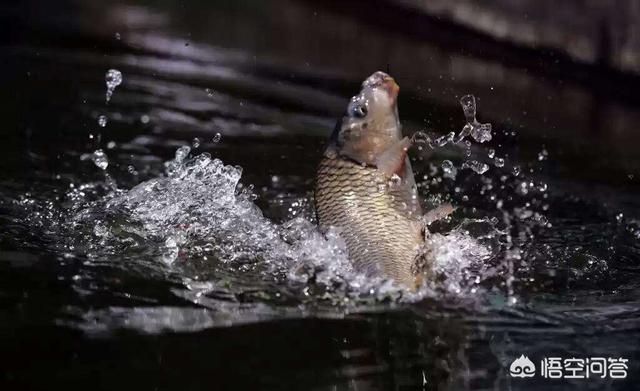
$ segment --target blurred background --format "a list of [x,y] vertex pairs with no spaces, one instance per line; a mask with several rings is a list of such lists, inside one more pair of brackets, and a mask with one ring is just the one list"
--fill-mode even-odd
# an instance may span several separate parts
[[[430,128],[442,133],[461,128],[457,98],[469,92],[477,97],[482,118],[497,127],[517,131],[522,137],[520,144],[544,144],[552,155],[565,164],[571,175],[624,183],[638,170],[638,100],[640,39],[638,35],[639,5],[633,1],[570,1],[559,3],[552,1],[417,1],[325,2],[276,0],[268,3],[243,0],[232,2],[115,2],[60,1],[53,3],[30,1],[3,4],[5,54],[12,58],[5,68],[5,112],[23,125],[31,119],[19,109],[48,98],[50,89],[59,90],[60,74],[74,66],[85,65],[72,83],[82,83],[84,75],[107,65],[119,66],[128,75],[153,72],[156,79],[169,80],[183,77],[191,69],[190,84],[233,89],[237,97],[266,100],[317,117],[333,119],[343,111],[344,99],[329,99],[324,96],[292,92],[277,83],[308,87],[343,97],[353,94],[361,80],[376,69],[388,71],[397,79],[402,89],[400,105],[402,115],[416,128]],[[47,86],[33,87],[40,76],[15,61],[24,61],[50,72]],[[193,75],[195,67],[210,67],[206,75]],[[232,69],[237,75],[222,74]],[[151,64],[152,58],[165,61]]]

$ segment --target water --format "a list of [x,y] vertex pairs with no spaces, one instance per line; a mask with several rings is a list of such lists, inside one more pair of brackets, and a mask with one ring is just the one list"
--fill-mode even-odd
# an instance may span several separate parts
[[[565,139],[530,118],[550,105],[537,109],[534,93],[529,102],[510,99],[506,90],[486,91],[471,82],[472,70],[492,66],[463,62],[463,70],[445,69],[425,59],[413,74],[400,57],[376,59],[376,47],[369,47],[369,61],[343,60],[327,47],[321,57],[288,42],[285,35],[263,47],[247,37],[256,21],[266,17],[249,3],[210,13],[207,8],[181,9],[110,4],[73,11],[90,22],[79,26],[35,21],[53,34],[21,37],[6,50],[16,96],[3,96],[5,129],[12,130],[0,149],[0,283],[2,352],[9,358],[0,381],[9,388],[82,385],[94,388],[149,388],[430,389],[423,382],[440,389],[632,389],[638,372],[640,227],[637,179],[639,171],[624,144],[598,152],[608,139],[598,134]],[[313,174],[331,129],[371,66],[385,70],[387,60],[402,89],[399,105],[406,135],[414,137],[418,147],[410,151],[421,196],[431,207],[447,201],[458,207],[450,219],[431,223],[428,248],[436,254],[435,278],[416,292],[408,292],[390,281],[366,279],[350,266],[340,235],[318,233],[312,204]],[[508,378],[509,365],[523,354],[537,362],[544,357],[623,357],[630,360],[629,380],[556,380]],[[268,27],[276,32],[303,19],[310,36],[324,37],[324,26],[359,26],[374,38],[377,31],[358,18],[330,13],[315,19],[310,5],[285,2],[291,13]],[[441,51],[386,34],[398,52],[424,50],[437,57]],[[242,35],[224,24],[231,14],[244,29]],[[439,82],[442,72],[453,72],[467,80]],[[215,32],[195,31],[193,25],[212,26]],[[549,123],[563,124],[565,116],[548,118]],[[84,371],[106,374],[85,380]],[[568,133],[579,135],[580,122]]]
[[105,80],[107,88],[105,102],[109,103],[114,92],[116,87],[122,83],[122,74],[119,70],[115,69],[109,69],[105,76]]

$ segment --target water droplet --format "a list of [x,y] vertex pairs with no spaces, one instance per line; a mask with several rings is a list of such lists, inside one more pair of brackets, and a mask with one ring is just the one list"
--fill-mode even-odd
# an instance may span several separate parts
[[434,140],[429,144],[431,148],[442,147],[446,145],[448,143],[453,141],[455,137],[455,132],[451,132],[446,135],[444,135]]
[[492,126],[490,123],[480,124],[476,122],[476,124],[473,124],[473,129],[471,133],[472,136],[477,142],[482,143],[492,140]]
[[516,189],[516,191],[520,194],[524,195],[528,194],[528,185],[526,181],[522,181]]
[[494,158],[495,154],[495,150],[493,149],[489,149],[488,152],[488,157],[492,159]]
[[476,118],[476,106],[475,97],[472,95],[465,95],[460,99],[460,103],[463,109],[463,112],[467,123],[471,123],[475,122]]
[[120,40],[121,38],[121,34],[118,32],[117,31],[114,35],[116,40]]
[[113,141],[109,141],[107,144],[107,149],[112,149],[116,147],[116,143]]
[[221,141],[222,135],[220,133],[216,133],[213,138],[212,141],[215,143],[217,143]]
[[548,151],[547,153],[546,149],[543,149],[542,151],[538,153],[538,161],[542,161],[547,159],[548,155]]
[[104,127],[107,125],[108,119],[106,115],[100,115],[98,118],[98,124],[100,127]]
[[109,102],[116,87],[120,85],[123,79],[122,74],[119,70],[115,69],[109,69],[106,74],[105,79],[106,84],[107,88],[106,97],[106,102]]
[[449,178],[455,180],[457,174],[457,170],[453,163],[452,162],[448,160],[444,160],[441,165],[441,166],[443,170],[443,175],[445,178]]
[[426,133],[421,131],[416,131],[412,136],[410,141],[414,144],[418,144],[420,148],[422,146],[419,144],[424,144],[431,145],[432,143],[431,139]]
[[494,160],[494,165],[497,167],[503,167],[505,163],[505,160],[503,158],[495,157]]
[[476,142],[483,143],[492,140],[492,125],[489,123],[482,124],[477,121],[476,116],[476,106],[475,97],[472,95],[465,95],[460,100],[460,101],[467,124],[463,128],[458,137],[458,142],[462,141],[467,135],[471,135]]
[[517,165],[513,167],[513,172],[514,176],[518,176],[520,174],[521,170],[520,166],[517,166]]
[[200,139],[198,138],[194,138],[192,141],[192,145],[194,149],[199,148],[199,147],[201,143]]
[[472,161],[465,161],[462,166],[463,169],[468,168],[479,174],[483,174],[489,170],[489,166],[487,164],[474,160],[470,160]]
[[148,115],[145,114],[140,117],[140,122],[144,124],[147,124],[149,122],[150,118]]
[[92,160],[96,166],[105,171],[109,164],[107,155],[100,149],[99,149],[95,151],[94,151],[91,157]]
[[398,175],[394,173],[390,179],[389,182],[389,186],[392,187],[398,187],[402,182],[402,178]]
[[214,91],[213,90],[209,88],[205,88],[205,91],[209,97],[212,97],[214,95]]
[[[99,223],[95,225],[93,230],[94,234],[98,237],[102,237],[106,236],[109,232],[109,229],[103,225]],[[74,275],[74,281],[76,278],[75,277]]]
[[188,146],[180,146],[176,151],[174,160],[179,163],[184,161],[187,157],[191,151],[191,148]]

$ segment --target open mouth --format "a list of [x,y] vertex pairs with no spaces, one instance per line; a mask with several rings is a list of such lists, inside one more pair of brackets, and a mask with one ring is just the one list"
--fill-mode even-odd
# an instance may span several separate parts
[[386,91],[392,100],[396,101],[399,91],[399,87],[393,78],[384,72],[378,71],[373,74],[363,82],[363,87],[380,88]]

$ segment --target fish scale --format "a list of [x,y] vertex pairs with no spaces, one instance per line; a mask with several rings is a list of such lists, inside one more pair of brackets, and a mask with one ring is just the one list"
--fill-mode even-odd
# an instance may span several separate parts
[[416,279],[412,271],[420,247],[424,240],[419,221],[420,208],[412,194],[413,175],[409,166],[407,180],[394,183],[375,167],[364,166],[353,161],[338,156],[333,158],[326,157],[321,160],[317,174],[315,193],[316,208],[320,225],[325,229],[332,226],[337,228],[346,244],[350,258],[358,269],[371,276],[386,276],[409,286],[414,286]]

